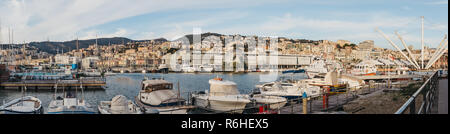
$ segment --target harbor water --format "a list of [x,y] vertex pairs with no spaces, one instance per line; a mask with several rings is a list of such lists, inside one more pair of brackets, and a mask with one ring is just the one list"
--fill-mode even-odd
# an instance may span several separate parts
[[[182,98],[183,97],[187,99],[189,92],[198,91],[204,91],[209,89],[209,85],[208,80],[218,77],[235,82],[241,93],[246,94],[251,93],[257,84],[260,84],[281,79],[303,79],[307,77],[305,74],[284,74],[278,73],[274,74],[266,73],[246,73],[242,74],[224,73],[200,73],[196,74],[180,73],[158,74],[141,74],[137,73],[135,74],[118,74],[114,76],[107,76],[106,79],[107,84],[104,90],[90,90],[84,91],[84,99],[97,110],[97,106],[100,101],[106,101],[110,100],[117,95],[124,95],[129,99],[134,101],[134,97],[137,96],[142,87],[141,86],[141,81],[145,78],[162,78],[173,83],[174,85],[174,90],[178,90],[177,84],[179,81]],[[28,96],[33,96],[38,98],[42,101],[45,113],[51,100],[53,99],[54,91],[44,90],[30,90],[25,94]],[[9,101],[20,97],[24,94],[17,90],[0,90],[0,101],[8,102]],[[62,92],[60,89],[57,95],[62,97]],[[78,96],[81,97],[81,91],[78,89]]]

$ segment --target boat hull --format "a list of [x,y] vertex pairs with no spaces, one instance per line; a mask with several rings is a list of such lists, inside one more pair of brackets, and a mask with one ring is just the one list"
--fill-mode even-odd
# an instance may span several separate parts
[[243,113],[244,110],[246,106],[249,102],[243,101],[228,101],[214,100],[210,100],[204,97],[195,97],[194,105],[208,110],[215,111],[230,113]]
[[[150,104],[148,104],[142,101],[136,96],[135,99],[136,105],[144,109],[146,115],[147,114],[154,114],[154,111],[152,110],[158,110],[159,114],[187,114],[188,107],[186,109],[184,105],[172,105],[166,104],[168,105],[163,104],[158,106],[154,106]],[[184,104],[183,102],[182,104]],[[164,105],[166,106],[163,106]]]

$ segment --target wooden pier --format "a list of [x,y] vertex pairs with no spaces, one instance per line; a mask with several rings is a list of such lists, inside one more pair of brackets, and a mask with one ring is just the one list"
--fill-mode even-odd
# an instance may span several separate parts
[[2,89],[22,89],[23,87],[27,87],[27,89],[36,89],[34,90],[40,89],[38,90],[44,89],[53,90],[57,85],[58,89],[60,89],[64,88],[68,89],[73,88],[79,88],[82,86],[84,90],[91,89],[103,89],[103,86],[107,85],[105,79],[88,79],[84,80],[27,80],[16,82],[4,82],[0,83],[1,90]]

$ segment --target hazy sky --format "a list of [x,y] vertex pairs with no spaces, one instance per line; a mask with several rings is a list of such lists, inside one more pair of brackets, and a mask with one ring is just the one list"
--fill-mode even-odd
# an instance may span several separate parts
[[60,41],[73,40],[77,36],[81,39],[95,38],[96,34],[100,37],[108,37],[121,36],[133,39],[151,39],[163,37],[170,40],[192,32],[194,28],[201,28],[203,32],[212,32],[224,34],[233,34],[267,36],[276,36],[292,38],[319,40],[334,40],[343,39],[358,43],[365,40],[375,40],[375,45],[386,48],[392,48],[385,39],[374,30],[377,26],[392,38],[400,46],[400,42],[393,32],[397,31],[403,35],[407,43],[419,49],[420,43],[420,16],[425,16],[425,41],[428,46],[435,47],[448,32],[448,0],[398,0],[394,1],[388,0],[336,0],[332,1],[324,0],[317,1],[307,0],[199,0],[192,1],[182,0],[0,0],[1,39],[2,43],[8,42],[8,28],[14,29],[14,42],[42,41],[49,39],[53,41]]

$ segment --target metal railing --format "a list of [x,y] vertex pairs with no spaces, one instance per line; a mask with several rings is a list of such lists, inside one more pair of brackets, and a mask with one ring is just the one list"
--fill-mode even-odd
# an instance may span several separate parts
[[[437,99],[438,93],[439,76],[437,71],[431,75],[431,76],[406,102],[395,114],[404,114],[409,108],[409,114],[430,114],[434,105],[438,106]],[[420,96],[418,95],[422,95],[423,99],[418,111],[416,113],[416,99]]]

